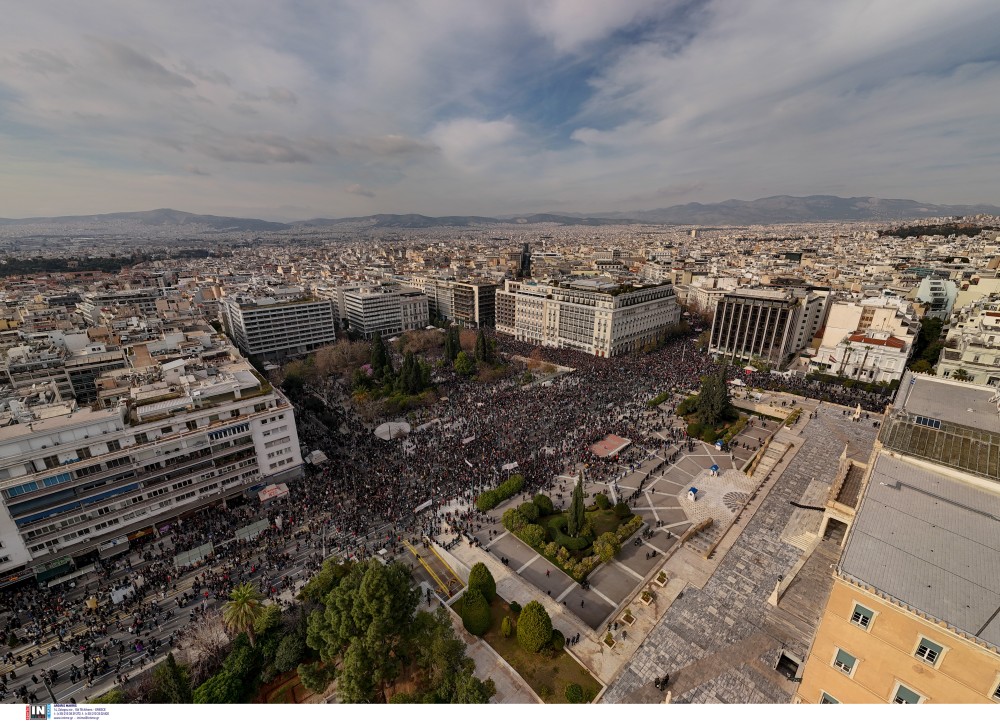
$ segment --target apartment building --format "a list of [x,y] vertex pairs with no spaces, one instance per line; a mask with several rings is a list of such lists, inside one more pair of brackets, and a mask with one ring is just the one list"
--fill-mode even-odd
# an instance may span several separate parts
[[466,327],[495,326],[495,295],[498,288],[496,284],[481,280],[460,281],[453,278],[440,278],[415,276],[408,281],[428,298],[430,316],[454,322]]
[[344,295],[347,320],[351,330],[369,339],[377,335],[388,336],[426,326],[429,321],[426,299],[418,290],[403,288],[393,284],[363,286],[345,291]]
[[301,475],[302,461],[291,403],[233,352],[211,359],[178,360],[142,371],[111,373],[102,393],[111,399],[110,407],[80,408],[71,402],[30,405],[10,401],[7,413],[9,424],[0,428],[0,540],[0,577],[33,571],[40,580],[65,573],[100,556],[101,551],[153,532],[173,520],[265,484],[293,479]]
[[240,294],[225,297],[220,305],[223,322],[227,332],[244,355],[270,360],[278,360],[311,352],[336,341],[335,326],[337,319],[333,302],[328,299],[320,299],[305,295],[277,297]]
[[633,288],[599,279],[582,279],[558,285],[550,285],[510,280],[496,294],[496,329],[524,341],[548,347],[571,348],[601,357],[610,357],[634,351],[651,342],[680,320],[680,309],[671,285]]
[[945,346],[942,350],[936,368],[937,376],[957,378],[978,385],[1000,386],[1000,295],[995,294],[969,304],[956,313],[946,333]]
[[999,703],[1000,695],[1000,557],[995,545],[1000,533],[1000,415],[994,390],[936,377],[906,374],[895,402],[886,419],[861,486],[861,500],[845,538],[843,556],[834,571],[834,584],[804,668],[795,700],[800,703]]

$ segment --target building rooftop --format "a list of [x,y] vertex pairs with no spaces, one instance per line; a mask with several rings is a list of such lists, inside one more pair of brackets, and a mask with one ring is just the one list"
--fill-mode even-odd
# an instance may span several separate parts
[[908,371],[903,378],[893,408],[912,414],[959,425],[971,427],[1000,434],[1000,411],[995,401],[991,401],[996,389],[933,376],[913,374]]
[[849,535],[839,566],[842,573],[994,646],[1000,645],[1000,495],[946,474],[882,452],[876,460],[868,488]]

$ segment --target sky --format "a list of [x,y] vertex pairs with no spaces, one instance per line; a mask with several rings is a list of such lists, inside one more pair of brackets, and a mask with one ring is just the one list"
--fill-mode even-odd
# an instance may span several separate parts
[[22,2],[0,22],[0,217],[82,214],[162,208],[283,220],[391,213],[494,215],[548,211],[607,212],[658,208],[688,202],[815,194],[909,198],[930,203],[1000,203],[1000,4],[995,0],[675,0],[102,0]]

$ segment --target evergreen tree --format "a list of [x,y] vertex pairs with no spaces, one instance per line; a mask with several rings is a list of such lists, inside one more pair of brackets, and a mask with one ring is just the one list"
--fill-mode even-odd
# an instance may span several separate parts
[[153,695],[157,703],[164,703],[187,704],[193,703],[193,695],[189,670],[186,666],[177,664],[173,653],[169,653],[165,662],[156,668],[153,674],[155,685]]
[[458,354],[454,362],[454,370],[461,375],[470,376],[475,373],[476,367],[475,361],[463,351],[458,353]]
[[490,364],[492,363],[490,344],[482,327],[480,328],[477,335],[475,347],[475,359],[479,362]]
[[585,506],[584,502],[582,472],[579,477],[578,482],[573,491],[568,517],[567,533],[572,537],[576,537],[583,529],[585,522]]
[[455,326],[450,326],[447,331],[445,341],[445,355],[448,361],[454,362],[462,350],[461,345],[459,328]]
[[713,426],[724,420],[731,410],[731,404],[728,385],[725,379],[726,364],[722,364],[716,373],[702,378],[702,386],[697,401],[696,409],[700,420],[706,425]]
[[376,334],[372,342],[371,357],[371,363],[373,374],[377,381],[384,382],[392,379],[394,371],[390,354],[380,333]]

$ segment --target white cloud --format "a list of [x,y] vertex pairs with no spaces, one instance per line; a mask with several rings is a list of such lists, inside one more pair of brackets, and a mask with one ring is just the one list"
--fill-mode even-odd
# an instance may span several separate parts
[[[1000,58],[992,31],[1000,21],[1000,7],[992,0],[913,0],[901,8],[893,3],[754,0],[695,3],[634,0],[520,0],[496,3],[461,0],[347,0],[293,4],[246,0],[183,4],[114,0],[96,5],[54,0],[44,6],[23,3],[0,27],[0,215],[13,216],[88,202],[94,211],[174,205],[205,212],[258,198],[269,207],[300,205],[331,215],[353,210],[359,202],[385,212],[491,213],[554,208],[589,210],[632,209],[635,203],[820,192],[905,196],[933,202],[996,200],[996,150],[1000,145]],[[191,185],[212,185],[212,193],[185,191]],[[33,194],[17,191],[23,183],[46,191]]]

